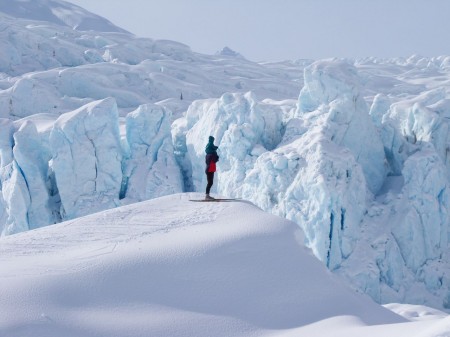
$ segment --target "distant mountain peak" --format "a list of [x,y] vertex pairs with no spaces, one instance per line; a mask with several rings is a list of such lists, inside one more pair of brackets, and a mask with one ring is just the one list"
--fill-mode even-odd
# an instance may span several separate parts
[[50,22],[54,24],[66,26],[79,31],[87,31],[92,30],[102,32],[115,32],[130,33],[116,26],[108,20],[90,12],[80,7],[65,1],[59,0],[0,0],[0,11],[8,15],[16,18],[41,21]]
[[243,56],[239,53],[226,46],[223,49],[217,52],[216,51],[216,55],[227,56],[232,57],[236,57],[243,58]]

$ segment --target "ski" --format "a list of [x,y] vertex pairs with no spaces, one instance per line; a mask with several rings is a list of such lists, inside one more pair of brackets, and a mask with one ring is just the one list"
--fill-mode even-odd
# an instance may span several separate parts
[[189,201],[196,202],[224,202],[239,201],[239,199],[227,198],[219,198],[215,199],[189,199]]

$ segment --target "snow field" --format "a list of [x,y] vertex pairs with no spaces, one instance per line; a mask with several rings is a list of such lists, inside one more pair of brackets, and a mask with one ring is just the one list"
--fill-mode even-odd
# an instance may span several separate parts
[[426,326],[414,323],[404,324],[405,320],[371,301],[368,297],[355,293],[321,264],[302,243],[302,232],[294,223],[266,213],[247,202],[217,203],[191,203],[188,199],[201,197],[197,194],[177,194],[98,213],[59,224],[2,238],[0,257],[3,271],[0,277],[1,310],[0,334],[7,336],[58,336],[62,333],[66,336],[149,336],[238,336],[307,335],[312,327],[324,332],[332,328],[334,332],[353,336],[376,328],[388,334],[392,326],[403,336],[410,331],[409,324],[422,328]]

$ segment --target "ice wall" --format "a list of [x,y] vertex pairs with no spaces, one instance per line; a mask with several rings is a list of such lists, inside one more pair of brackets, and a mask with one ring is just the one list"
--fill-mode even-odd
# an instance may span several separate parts
[[175,159],[170,127],[171,123],[171,112],[160,106],[152,104],[147,104],[141,106],[136,110],[128,114],[126,118],[126,138],[129,149],[129,154],[124,163],[124,185],[122,188],[122,197],[128,202],[135,202],[149,199],[155,196],[160,196],[182,192],[183,190],[183,184],[180,169]]
[[25,180],[13,156],[13,147],[14,141],[13,137],[14,131],[14,127],[12,121],[5,119],[0,119],[0,168],[1,194],[1,202],[0,206],[2,209],[1,213],[3,222],[1,223],[2,235],[7,234],[11,234],[29,229],[27,218],[27,210],[30,203],[30,198]]
[[378,192],[384,181],[386,174],[386,168],[384,164],[385,156],[381,140],[369,116],[369,110],[361,92],[361,83],[356,67],[344,61],[319,61],[305,69],[305,85],[299,94],[298,109],[298,115],[322,112],[327,114],[327,131],[331,141],[350,150],[362,168],[369,188],[374,193]]
[[2,235],[7,235],[47,225],[54,222],[47,185],[48,161],[50,157],[48,148],[44,147],[35,125],[30,120],[16,127],[13,122],[4,118],[0,123],[0,183],[1,190],[0,215],[2,231]]
[[106,99],[101,101],[92,103],[70,113],[62,115],[56,122],[50,135],[50,145],[52,153],[52,166],[58,187],[61,200],[61,214],[63,219],[71,219],[98,211],[114,207],[119,204],[119,196],[122,180],[122,153],[119,130],[117,106],[114,99]]
[[48,225],[114,207],[121,204],[140,201],[169,194],[183,192],[183,183],[181,173],[175,158],[170,129],[171,112],[161,106],[150,104],[142,106],[127,115],[123,136],[119,130],[119,119],[116,101],[112,97],[87,104],[80,108],[57,117],[53,115],[36,115],[31,118],[25,118],[14,122],[8,119],[0,119],[0,228],[3,235],[11,234]]
[[14,134],[14,145],[13,152],[14,158],[26,183],[26,188],[24,192],[27,191],[29,195],[29,203],[27,209],[27,220],[29,229],[39,228],[55,222],[52,212],[53,211],[50,199],[48,175],[48,163],[51,158],[50,149],[45,146],[33,122],[26,120]]
[[331,269],[337,268],[340,264],[352,251],[354,242],[358,239],[359,225],[365,209],[364,199],[366,195],[364,175],[360,167],[353,157],[350,151],[338,147],[324,137],[318,129],[310,128],[309,132],[317,132],[312,138],[310,133],[270,152],[265,153],[258,158],[253,169],[249,171],[240,190],[244,198],[251,198],[261,207],[283,217],[293,220],[303,228],[307,242],[317,257],[321,260]]

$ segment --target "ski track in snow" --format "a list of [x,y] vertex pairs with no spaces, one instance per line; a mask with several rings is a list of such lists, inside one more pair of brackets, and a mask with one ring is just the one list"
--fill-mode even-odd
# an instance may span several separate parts
[[[32,268],[42,271],[43,267],[47,267],[44,274],[60,272],[52,269],[53,262],[45,266],[46,258],[41,260],[39,256],[53,256],[57,259],[61,257],[65,259],[70,258],[73,264],[71,267],[73,271],[83,268],[94,267],[96,258],[100,256],[110,254],[119,249],[122,244],[127,244],[131,242],[140,242],[142,238],[159,233],[165,233],[184,227],[211,222],[216,218],[218,213],[230,207],[230,205],[222,204],[213,207],[203,204],[187,207],[186,200],[182,200],[180,195],[180,204],[174,206],[171,202],[164,208],[149,209],[144,212],[136,214],[136,205],[125,206],[111,216],[109,211],[101,212],[86,224],[84,217],[51,226],[60,228],[56,236],[45,233],[54,233],[53,228],[42,228],[38,231],[30,231],[19,236],[4,237],[0,243],[0,265],[12,264],[4,257],[13,255],[18,258],[31,256],[38,261]],[[33,270],[27,269],[23,272],[32,274]],[[189,212],[183,212],[186,208]],[[152,216],[148,217],[147,212]]]

